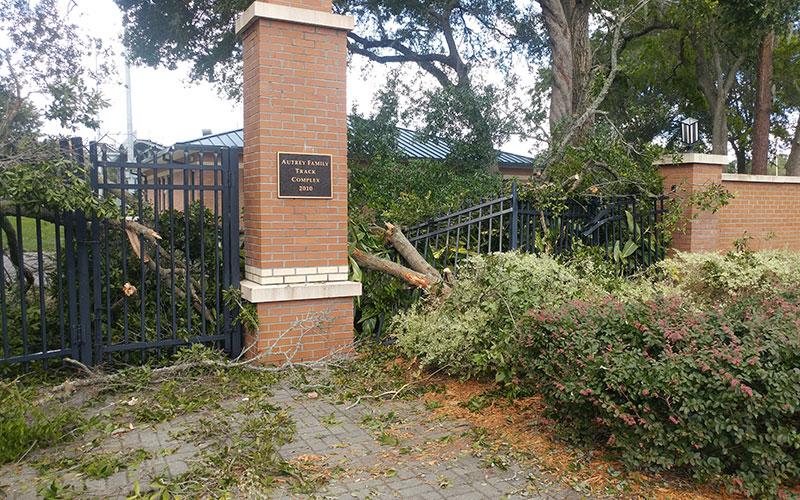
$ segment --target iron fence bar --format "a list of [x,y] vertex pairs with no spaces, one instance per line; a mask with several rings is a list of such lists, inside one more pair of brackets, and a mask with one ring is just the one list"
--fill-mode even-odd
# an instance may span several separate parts
[[[232,199],[230,192],[232,181],[230,167],[230,157],[229,153],[225,153],[222,157],[222,171],[223,185],[227,187],[227,191],[223,191],[222,204],[223,208],[222,213],[222,230],[223,234],[222,247],[222,257],[223,261],[222,272],[222,288],[230,287],[232,280],[232,260],[233,256],[232,243]],[[225,331],[231,331],[232,321],[231,314],[227,306],[223,306],[223,319]],[[233,334],[224,340],[224,346],[227,352],[233,354]]]
[[[103,185],[106,189],[130,189],[133,185],[129,183],[115,182],[111,182]],[[136,183],[136,189],[137,189],[154,191],[162,186],[156,183]],[[209,185],[202,187],[198,186],[194,189],[204,192],[209,191],[222,191],[222,188]],[[132,166],[136,164],[128,164]]]
[[500,213],[498,225],[499,236],[498,241],[498,251],[501,252],[503,251],[503,247],[504,231],[505,227],[503,222],[503,215],[504,205],[503,201],[500,201]]
[[[499,215],[511,213],[511,208],[509,207],[502,211],[498,211],[483,215],[481,207],[479,216],[442,229],[438,229],[425,234],[422,238],[428,238],[436,236],[440,234],[444,234],[446,231],[455,229],[459,227],[466,227],[482,221],[487,221],[491,219],[496,219]],[[408,238],[411,243],[419,240],[415,238]]]
[[449,215],[449,210],[448,212],[448,216],[446,220],[447,230],[445,234],[445,246],[443,254],[444,256],[444,261],[447,262],[449,254],[450,246],[450,232],[451,234],[450,221],[452,220]]
[[[454,261],[453,265],[454,269],[458,267],[458,259],[461,247],[461,228],[459,225],[456,229],[456,248],[454,254]],[[458,219],[459,223],[461,220],[461,216],[459,216]]]
[[[95,216],[93,216],[91,225],[92,265],[92,283],[94,314],[94,325],[91,332],[92,347],[95,352],[96,359],[102,361],[102,318],[102,281],[100,242],[100,220]],[[96,149],[90,144],[90,163],[89,168],[91,189],[98,195],[100,194],[98,172],[98,163],[96,153]]]
[[[213,342],[223,341],[226,335],[209,335],[207,336],[194,336],[188,339],[164,339],[157,345],[163,348],[173,348],[179,346],[190,345],[194,343]],[[106,347],[106,351],[110,353],[117,352],[129,353],[132,351],[146,351],[158,347],[152,342],[147,341],[143,342],[134,342],[114,344]]]
[[[136,241],[139,247],[138,257],[139,265],[139,283],[140,287],[137,293],[139,300],[139,317],[138,319],[140,327],[139,337],[142,341],[146,341],[146,324],[145,320],[146,314],[146,302],[143,298],[147,296],[146,269],[146,261],[145,263],[146,250],[143,238],[137,236]],[[139,185],[141,181],[142,177],[141,165],[137,162],[135,157],[128,157],[135,162],[128,167],[134,172],[136,181],[135,185],[136,199],[135,197],[137,221],[143,222],[143,192]],[[158,301],[155,306],[158,307]],[[133,152],[128,153],[133,155]]]
[[56,358],[62,358],[66,356],[74,357],[68,350],[62,349],[57,349],[49,351],[25,354],[26,355],[19,355],[8,357],[2,359],[2,364],[10,365],[13,364],[21,364],[26,365],[31,362]]
[[[207,320],[202,311],[205,311],[207,307],[206,300],[206,273],[205,250],[205,211],[204,194],[201,190],[199,197],[199,210],[198,215],[199,219],[200,245],[199,253],[200,263],[200,273],[199,280],[200,284],[201,312],[201,332],[204,337],[207,332]],[[200,186],[202,187],[204,182],[204,172],[201,171],[199,177]],[[205,154],[199,156],[201,166],[205,160]]]
[[27,282],[25,274],[24,257],[24,245],[22,235],[22,227],[20,206],[16,206],[15,222],[16,227],[17,265],[17,276],[20,306],[21,324],[21,333],[23,344],[23,355],[28,355],[28,335],[27,304],[25,297]]
[[[103,347],[112,343],[112,325],[113,317],[111,297],[111,273],[110,250],[109,242],[110,236],[109,224],[104,222],[103,227],[104,254],[103,256],[105,276],[105,298],[106,310],[105,314],[106,318],[106,329],[105,336],[108,341],[103,343]],[[103,169],[103,175],[104,183],[108,181],[108,168],[104,164]],[[95,159],[97,156],[95,145]]]
[[[162,353],[161,347],[162,327],[162,282],[161,271],[162,267],[160,242],[155,242],[157,249],[154,255],[155,266],[157,271],[154,273],[155,285],[155,293],[157,304],[155,311],[155,336],[154,341],[159,347],[156,352],[159,357]],[[160,234],[160,216],[163,209],[161,201],[162,192],[160,178],[160,172],[158,166],[154,161],[150,161],[150,170],[152,174],[154,183],[158,186],[153,192],[153,230]],[[141,157],[138,161],[142,161]]]
[[167,181],[168,185],[169,225],[170,237],[169,236],[170,252],[170,296],[172,323],[172,339],[177,339],[177,329],[178,321],[176,293],[176,289],[177,285],[175,268],[176,264],[175,249],[175,206],[174,171],[175,167],[174,156],[174,152],[171,150],[168,165],[168,177]]
[[78,284],[76,278],[76,261],[75,224],[76,216],[73,214],[67,214],[64,219],[65,221],[65,247],[66,269],[66,285],[69,323],[70,343],[75,358],[80,359],[79,331],[77,289]]
[[[450,217],[458,215],[468,214],[479,209],[488,207],[495,204],[502,199],[508,200],[511,196],[506,196],[495,198],[486,201],[482,197],[477,204],[473,205],[468,208],[461,209],[455,212],[449,213]],[[428,219],[428,220],[408,227],[408,231],[412,231],[420,228],[424,228],[431,225],[436,222],[438,222],[442,219],[448,216],[441,215]]]
[[[57,300],[60,347],[63,351],[66,347],[64,308],[64,302],[63,271],[61,262],[63,253],[61,241],[61,215],[57,214],[54,224],[56,257],[55,255],[57,290],[56,292]],[[2,260],[1,251],[0,253],[0,260]],[[0,247],[3,245],[0,241]]]
[[[37,255],[37,273],[39,281],[38,291],[39,293],[39,329],[41,340],[41,352],[48,352],[48,347],[46,325],[45,295],[44,259],[43,256],[42,235],[41,220],[38,216],[35,220]],[[44,367],[46,370],[47,366],[45,361]]]
[[[538,213],[534,212],[529,215],[530,221],[529,233],[530,245],[533,253],[537,253],[537,234],[540,217],[539,217]],[[528,203],[529,207],[532,204]]]
[[[221,291],[226,284],[220,280],[221,269],[225,262],[221,261],[220,246],[225,244],[225,239],[221,238],[220,229],[221,218],[219,212],[219,194],[216,190],[213,195],[213,203],[214,209],[213,214],[215,223],[214,226],[214,256],[215,270],[214,274],[216,286],[215,289],[215,309],[216,313],[215,330],[218,335],[223,331]],[[213,170],[213,181],[215,185],[225,185],[225,179],[219,179],[221,168]],[[217,167],[227,164],[227,152],[223,152],[217,160]],[[229,342],[227,340],[224,345],[226,352],[230,352]],[[225,234],[223,229],[223,235]]]
[[[231,253],[230,263],[231,271],[231,282],[228,284],[237,291],[240,285],[240,257],[239,253],[240,237],[240,232],[239,228],[240,220],[239,197],[239,149],[227,149],[228,161],[227,169],[229,182],[228,183],[228,195],[231,200],[228,214],[231,220],[231,230],[228,236],[228,243]],[[242,327],[240,323],[236,325],[229,327],[231,342],[231,356],[238,356],[242,349]]]
[[[190,270],[191,268],[191,253],[189,244],[190,238],[190,184],[192,177],[192,171],[183,171],[183,183],[184,205],[183,209],[184,235],[184,261],[185,265],[184,280],[186,303],[186,323],[187,335],[192,331],[192,310],[190,286],[191,280]],[[184,157],[188,156],[188,149],[184,151]],[[190,179],[187,184],[187,172]]]
[[518,190],[516,181],[513,181],[512,186],[512,197],[511,199],[512,209],[510,221],[511,225],[510,231],[511,237],[510,250],[514,251],[518,249],[518,233],[519,203]]
[[[122,218],[121,225],[121,229],[118,234],[123,239],[126,233],[127,209],[127,196],[128,190],[126,162],[119,164],[119,179],[122,184],[121,191],[121,212]],[[123,342],[128,344],[130,335],[129,320],[129,310],[127,298],[122,298],[123,320]],[[128,246],[122,243],[122,279],[127,281],[128,275]],[[107,158],[105,149],[103,149],[103,153],[104,165]],[[125,361],[128,362],[129,358],[126,352]],[[113,344],[113,338],[109,345]],[[120,156],[124,159],[124,154]]]
[[76,215],[76,236],[78,263],[79,296],[78,312],[79,316],[80,354],[80,361],[87,365],[93,365],[92,349],[93,345],[91,334],[91,302],[89,276],[89,256],[87,223],[83,212],[78,211]]
[[[132,163],[131,158],[133,158],[126,153],[121,153],[117,160],[106,159],[102,162],[104,166],[117,169],[122,168],[130,168]],[[174,170],[205,170],[209,171],[214,170],[213,166],[200,167],[197,162],[181,163],[174,159],[165,162],[164,164],[169,164],[170,162],[174,162]],[[206,153],[212,153],[218,151],[219,148],[215,149],[202,150]],[[146,183],[141,184],[147,188],[152,188],[152,184]],[[151,163],[160,164],[154,161],[156,160],[151,160]],[[143,164],[147,163],[142,159]],[[113,181],[110,186],[114,186]],[[170,155],[166,158],[172,158]]]

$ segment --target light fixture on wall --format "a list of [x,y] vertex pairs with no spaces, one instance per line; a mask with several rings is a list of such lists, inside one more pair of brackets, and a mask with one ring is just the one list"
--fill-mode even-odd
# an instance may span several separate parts
[[688,147],[688,151],[691,152],[694,145],[699,141],[699,124],[697,119],[691,118],[686,118],[680,121],[681,131],[681,138],[683,143]]

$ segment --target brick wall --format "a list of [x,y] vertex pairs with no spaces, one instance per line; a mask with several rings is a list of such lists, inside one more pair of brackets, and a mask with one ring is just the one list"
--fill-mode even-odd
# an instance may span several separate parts
[[[713,251],[717,249],[719,234],[718,214],[714,214],[687,207],[683,214],[686,220],[685,231],[675,233],[673,237],[672,248],[679,250],[692,252]],[[664,179],[664,188],[666,193],[681,196],[689,196],[695,192],[703,190],[712,183],[719,183],[721,170],[719,165],[699,163],[688,163],[676,165],[664,165],[659,169]]]
[[719,251],[732,249],[734,240],[742,237],[745,233],[753,239],[748,242],[751,249],[783,249],[800,250],[800,178],[722,174],[722,183],[725,188],[735,195],[734,199],[719,212]]
[[721,173],[728,159],[719,156],[686,154],[682,162],[660,161],[659,169],[664,179],[664,192],[674,196],[687,196],[694,192],[702,191],[712,184],[720,184],[735,196],[727,206],[723,207],[714,214],[692,208],[684,212],[687,222],[686,232],[673,234],[672,248],[682,251],[698,252],[705,251],[726,251],[734,248],[734,242],[746,235],[751,238],[748,243],[750,249],[781,249],[800,250],[800,178],[792,177],[758,176]]

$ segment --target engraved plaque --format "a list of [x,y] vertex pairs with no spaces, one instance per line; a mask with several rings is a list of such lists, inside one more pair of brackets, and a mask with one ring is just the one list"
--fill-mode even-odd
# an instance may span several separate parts
[[332,155],[319,154],[278,152],[278,198],[313,198],[328,199],[332,198]]

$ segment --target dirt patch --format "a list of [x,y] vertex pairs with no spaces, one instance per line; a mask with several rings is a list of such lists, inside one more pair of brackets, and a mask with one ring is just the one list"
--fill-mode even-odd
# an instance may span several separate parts
[[539,396],[514,399],[498,397],[492,394],[497,388],[494,384],[455,380],[442,377],[435,381],[445,390],[428,392],[423,397],[434,418],[455,418],[462,419],[479,429],[485,429],[490,441],[520,453],[545,471],[555,475],[568,484],[585,486],[594,494],[621,494],[637,497],[682,500],[705,499],[728,499],[732,496],[722,488],[715,490],[710,486],[692,484],[679,478],[625,471],[621,463],[610,458],[601,450],[582,450],[571,447],[557,437],[554,423],[544,416],[545,405]]

